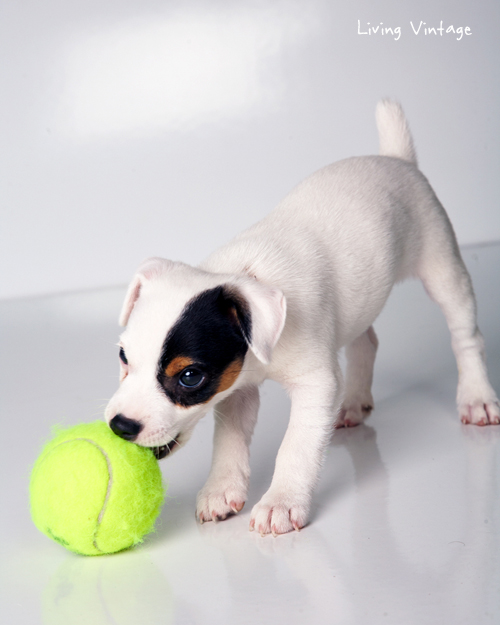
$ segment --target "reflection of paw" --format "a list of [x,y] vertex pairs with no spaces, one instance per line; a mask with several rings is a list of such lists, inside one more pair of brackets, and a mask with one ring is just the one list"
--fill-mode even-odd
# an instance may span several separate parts
[[491,401],[484,402],[480,400],[478,401],[459,403],[459,412],[462,423],[467,424],[472,424],[481,426],[490,425],[495,425],[500,424],[500,407],[498,399],[496,397]]
[[247,494],[246,488],[242,486],[241,481],[236,480],[232,481],[228,479],[211,482],[209,480],[198,494],[197,499],[197,504],[196,517],[201,524],[207,521],[217,521],[224,520],[228,517],[241,511],[245,503]]
[[353,427],[358,425],[364,421],[371,413],[373,409],[373,399],[370,392],[369,396],[364,397],[365,401],[360,401],[344,402],[338,416],[335,426],[336,428],[349,427]]
[[309,505],[303,503],[287,493],[273,492],[270,489],[259,502],[254,507],[251,514],[250,526],[250,530],[257,530],[262,536],[271,533],[275,536],[289,532],[293,530],[299,531],[305,526],[308,517]]

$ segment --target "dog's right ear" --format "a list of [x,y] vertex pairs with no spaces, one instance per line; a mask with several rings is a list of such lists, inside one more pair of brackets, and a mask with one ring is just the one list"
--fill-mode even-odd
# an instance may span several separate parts
[[284,328],[286,317],[286,298],[281,290],[261,283],[255,279],[248,278],[244,279],[240,277],[235,282],[237,293],[235,297],[235,306],[239,319],[241,330],[250,348],[262,363],[267,364],[271,361],[272,352],[278,341]]
[[168,260],[156,257],[152,257],[147,259],[140,264],[128,288],[119,318],[119,326],[126,326],[135,304],[139,297],[141,289],[145,282],[153,279],[161,275],[172,263]]

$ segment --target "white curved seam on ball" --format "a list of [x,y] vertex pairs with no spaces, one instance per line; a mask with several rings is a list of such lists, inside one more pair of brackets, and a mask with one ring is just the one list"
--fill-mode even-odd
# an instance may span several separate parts
[[103,455],[106,461],[108,470],[108,482],[106,494],[103,504],[97,519],[97,524],[95,532],[94,531],[93,546],[102,553],[105,553],[97,546],[97,534],[110,496],[113,478],[112,466],[109,457],[103,448],[91,439],[80,437],[78,438],[72,438],[61,442],[52,449],[43,457],[42,462],[45,462],[48,456],[56,449],[60,446],[76,441],[76,440],[88,442],[95,446]]
[[108,482],[107,489],[103,505],[100,512],[98,516],[96,528],[94,534],[93,544],[96,549],[102,553],[105,553],[97,546],[97,534],[99,530],[102,519],[106,510],[107,504],[111,493],[111,489],[113,480],[113,476],[112,467],[109,457],[105,450],[92,440],[90,439],[82,438],[73,440],[83,440],[88,442],[94,445],[103,455],[105,459],[107,464],[108,474]]
[[95,446],[103,455],[107,463],[108,475],[108,482],[106,494],[103,504],[97,519],[97,523],[93,539],[93,546],[102,553],[105,553],[97,546],[97,534],[99,530],[101,522],[105,512],[108,501],[110,496],[113,478],[112,466],[110,462],[109,457],[103,448],[91,439],[83,438],[74,438],[60,443],[61,445],[72,441],[79,440],[88,442]]

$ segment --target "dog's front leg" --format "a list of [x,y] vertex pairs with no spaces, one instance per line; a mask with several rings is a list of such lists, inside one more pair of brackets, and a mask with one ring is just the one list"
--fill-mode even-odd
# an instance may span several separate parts
[[288,387],[292,400],[292,404],[289,424],[277,456],[275,470],[270,488],[252,510],[250,525],[251,530],[256,529],[262,535],[270,533],[275,535],[301,529],[307,523],[313,491],[319,475],[326,446],[330,440],[337,413],[340,396],[341,375],[336,366],[337,371],[323,371],[318,368],[314,373],[302,376]]
[[217,405],[214,410],[215,423],[213,456],[211,470],[206,484],[198,494],[196,515],[199,522],[223,520],[230,515],[241,511],[246,500],[250,475],[249,458],[249,446],[257,418],[259,406],[259,391],[255,385],[237,390]]

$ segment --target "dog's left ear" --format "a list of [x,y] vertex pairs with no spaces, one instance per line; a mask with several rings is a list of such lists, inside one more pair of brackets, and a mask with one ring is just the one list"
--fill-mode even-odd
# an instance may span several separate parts
[[142,262],[138,268],[128,288],[119,318],[119,326],[126,326],[128,322],[131,313],[140,295],[141,289],[146,282],[158,277],[172,266],[173,262],[157,257],[151,257]]
[[267,364],[271,361],[272,352],[278,341],[284,328],[286,316],[286,300],[284,294],[278,289],[263,284],[255,280],[249,279],[236,283],[238,304],[236,308],[240,319],[240,326],[250,348],[261,362]]

